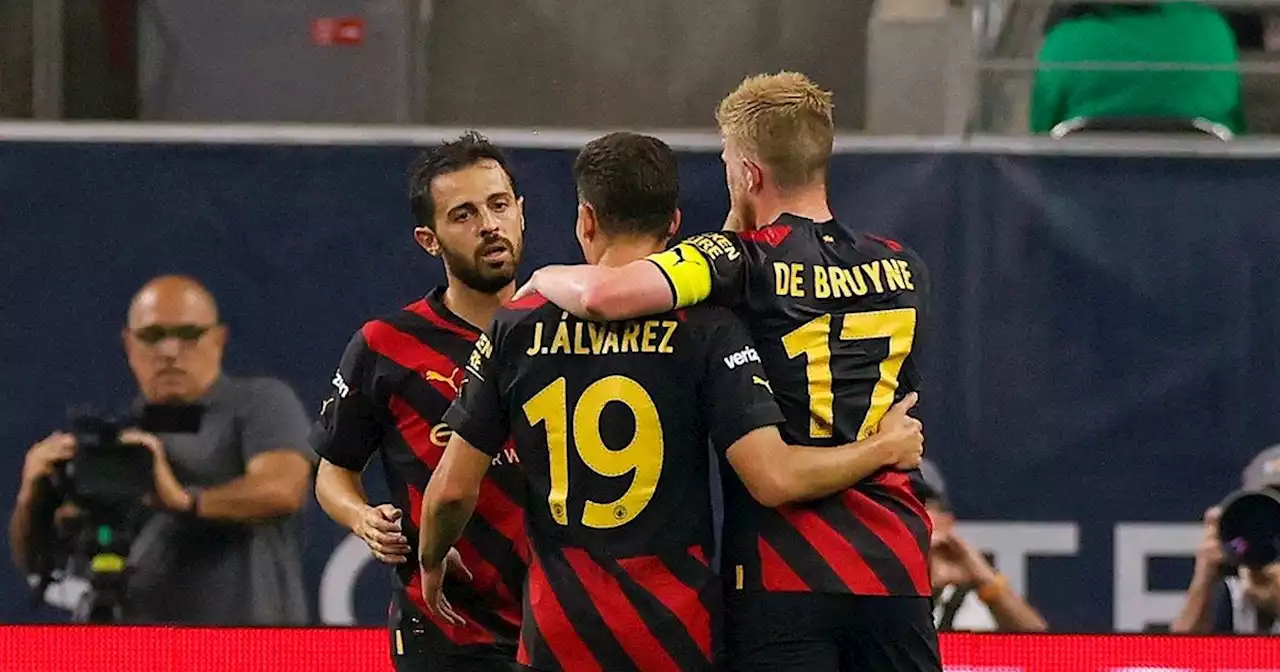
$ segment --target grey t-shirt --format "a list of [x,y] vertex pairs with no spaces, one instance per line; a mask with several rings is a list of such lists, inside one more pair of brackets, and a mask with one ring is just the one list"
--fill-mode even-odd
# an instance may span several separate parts
[[[213,522],[167,513],[155,513],[140,530],[129,554],[134,573],[128,587],[132,616],[142,622],[231,625],[297,625],[309,622],[299,539],[300,515],[251,524]],[[176,477],[184,486],[213,487],[241,477],[249,460],[260,453],[281,449],[295,450],[315,460],[307,442],[310,424],[298,396],[282,381],[266,378],[237,378],[221,377],[201,401],[206,407],[198,434],[160,434]]]

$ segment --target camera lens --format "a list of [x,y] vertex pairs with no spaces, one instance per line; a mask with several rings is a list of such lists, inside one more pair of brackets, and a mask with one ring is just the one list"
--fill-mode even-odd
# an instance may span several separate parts
[[1280,493],[1270,489],[1240,491],[1232,494],[1222,504],[1222,514],[1219,525],[1219,533],[1225,555],[1232,563],[1250,567],[1261,567],[1280,559]]

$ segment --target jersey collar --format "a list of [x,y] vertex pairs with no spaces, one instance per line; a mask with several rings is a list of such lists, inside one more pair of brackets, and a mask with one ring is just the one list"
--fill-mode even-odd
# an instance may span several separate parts
[[448,309],[443,300],[447,287],[442,285],[434,288],[426,295],[425,300],[429,308],[441,319],[468,332],[478,335],[483,331]]
[[835,222],[835,218],[821,222],[817,222],[794,214],[783,212],[771,225],[783,224],[788,225],[793,227],[807,225],[821,225],[832,224]]

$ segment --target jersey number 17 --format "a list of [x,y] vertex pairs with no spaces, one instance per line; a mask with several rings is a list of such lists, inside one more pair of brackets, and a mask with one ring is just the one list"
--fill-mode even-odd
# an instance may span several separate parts
[[914,340],[917,313],[915,307],[880,311],[850,313],[838,315],[826,314],[812,320],[785,335],[782,342],[789,358],[805,357],[810,413],[810,438],[831,438],[834,418],[833,380],[831,362],[833,321],[839,326],[838,341],[889,339],[888,355],[879,363],[879,377],[873,388],[866,413],[856,436],[857,441],[871,435],[891,405],[899,384],[898,377]]

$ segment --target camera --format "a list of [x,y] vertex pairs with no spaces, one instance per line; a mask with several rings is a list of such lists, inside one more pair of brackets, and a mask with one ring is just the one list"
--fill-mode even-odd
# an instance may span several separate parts
[[199,431],[203,410],[202,406],[182,405],[146,405],[138,415],[117,419],[105,414],[88,413],[71,417],[71,427],[77,443],[76,456],[55,470],[55,485],[63,496],[97,518],[118,518],[153,491],[154,475],[154,457],[142,444],[120,442],[119,434],[131,426],[150,433],[194,433]]
[[1221,505],[1222,512],[1219,522],[1219,534],[1227,564],[1256,569],[1280,560],[1280,490],[1271,486],[1237,491],[1228,496]]
[[[75,564],[88,569],[90,589],[73,613],[73,621],[99,623],[127,621],[127,583],[130,572],[127,561],[137,523],[141,520],[143,498],[154,492],[154,456],[145,445],[120,441],[120,434],[125,429],[136,428],[149,433],[197,433],[200,427],[204,407],[191,405],[146,405],[139,413],[117,419],[106,414],[86,413],[71,416],[71,429],[78,445],[73,459],[56,466],[52,481],[59,499],[73,503],[83,511],[84,517],[71,551]],[[36,591],[41,596],[52,580],[52,574],[46,573]]]

